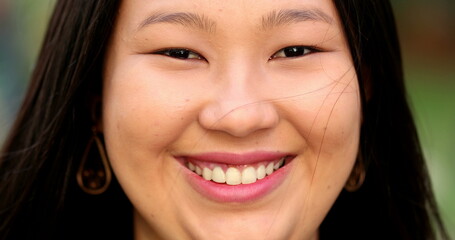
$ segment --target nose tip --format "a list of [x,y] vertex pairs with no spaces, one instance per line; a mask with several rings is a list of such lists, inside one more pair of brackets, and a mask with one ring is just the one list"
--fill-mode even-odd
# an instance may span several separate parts
[[277,125],[279,119],[278,114],[271,103],[267,101],[260,101],[240,104],[226,101],[212,104],[201,111],[199,118],[199,121],[202,127],[209,130],[224,132],[236,137],[245,137],[257,131],[272,128]]

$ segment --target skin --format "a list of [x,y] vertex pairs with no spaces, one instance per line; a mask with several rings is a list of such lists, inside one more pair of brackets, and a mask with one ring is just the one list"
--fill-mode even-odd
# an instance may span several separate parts
[[[358,83],[351,57],[336,10],[329,0],[248,1],[242,0],[219,1],[207,0],[182,1],[178,0],[126,0],[122,2],[112,38],[105,58],[102,125],[108,154],[114,173],[135,208],[134,217],[135,239],[317,239],[319,226],[348,179],[357,155],[360,131],[361,117]],[[188,170],[175,159],[175,155],[215,152],[244,153],[254,151],[276,151],[293,153],[297,157],[288,165],[290,171],[282,184],[264,197],[248,203],[221,203],[210,200],[195,191],[185,179],[182,172]],[[262,24],[263,18],[271,12],[284,9],[317,9],[332,18],[293,21],[271,26]],[[152,22],[146,25],[143,21],[155,13],[191,12],[213,21],[210,28],[205,30],[191,24]],[[296,57],[285,57],[280,50],[290,46],[314,46],[320,50]],[[158,52],[168,48],[186,48],[196,52],[193,59],[177,59]]]

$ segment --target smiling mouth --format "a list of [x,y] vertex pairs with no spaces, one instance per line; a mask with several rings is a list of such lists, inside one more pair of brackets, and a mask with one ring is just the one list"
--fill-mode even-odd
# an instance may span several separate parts
[[174,158],[179,161],[182,167],[186,169],[184,176],[193,189],[206,198],[216,202],[225,203],[236,203],[249,202],[258,200],[272,192],[281,185],[289,174],[292,167],[292,162],[297,156],[296,154],[270,151],[257,151],[238,154],[225,152],[211,152],[193,155],[185,155],[175,156]]
[[215,162],[200,161],[193,159],[188,159],[184,164],[187,168],[201,177],[206,180],[221,184],[231,185],[233,186],[243,184],[251,184],[263,179],[277,171],[290,161],[295,157],[287,155],[274,160],[263,161],[251,164],[234,165],[230,164]]

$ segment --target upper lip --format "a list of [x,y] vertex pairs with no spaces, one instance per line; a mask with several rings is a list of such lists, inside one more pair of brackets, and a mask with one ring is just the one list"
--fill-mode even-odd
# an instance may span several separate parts
[[240,153],[218,152],[211,152],[189,155],[179,156],[179,158],[184,158],[187,160],[191,160],[207,162],[218,163],[222,163],[230,165],[243,165],[252,164],[260,162],[268,162],[278,160],[285,157],[293,155],[293,154],[281,152],[259,151],[254,152]]

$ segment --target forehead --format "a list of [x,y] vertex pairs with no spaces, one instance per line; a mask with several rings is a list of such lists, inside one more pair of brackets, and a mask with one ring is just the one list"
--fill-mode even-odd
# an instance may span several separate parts
[[149,26],[158,23],[171,23],[194,28],[207,32],[212,33],[219,29],[227,28],[235,32],[237,26],[251,27],[257,30],[269,30],[278,27],[297,22],[306,22],[321,23],[329,25],[339,25],[336,10],[331,0],[231,0],[227,1],[223,0],[158,0],[154,1],[146,0],[123,0],[121,6],[118,22],[125,27],[132,31],[140,31]]

